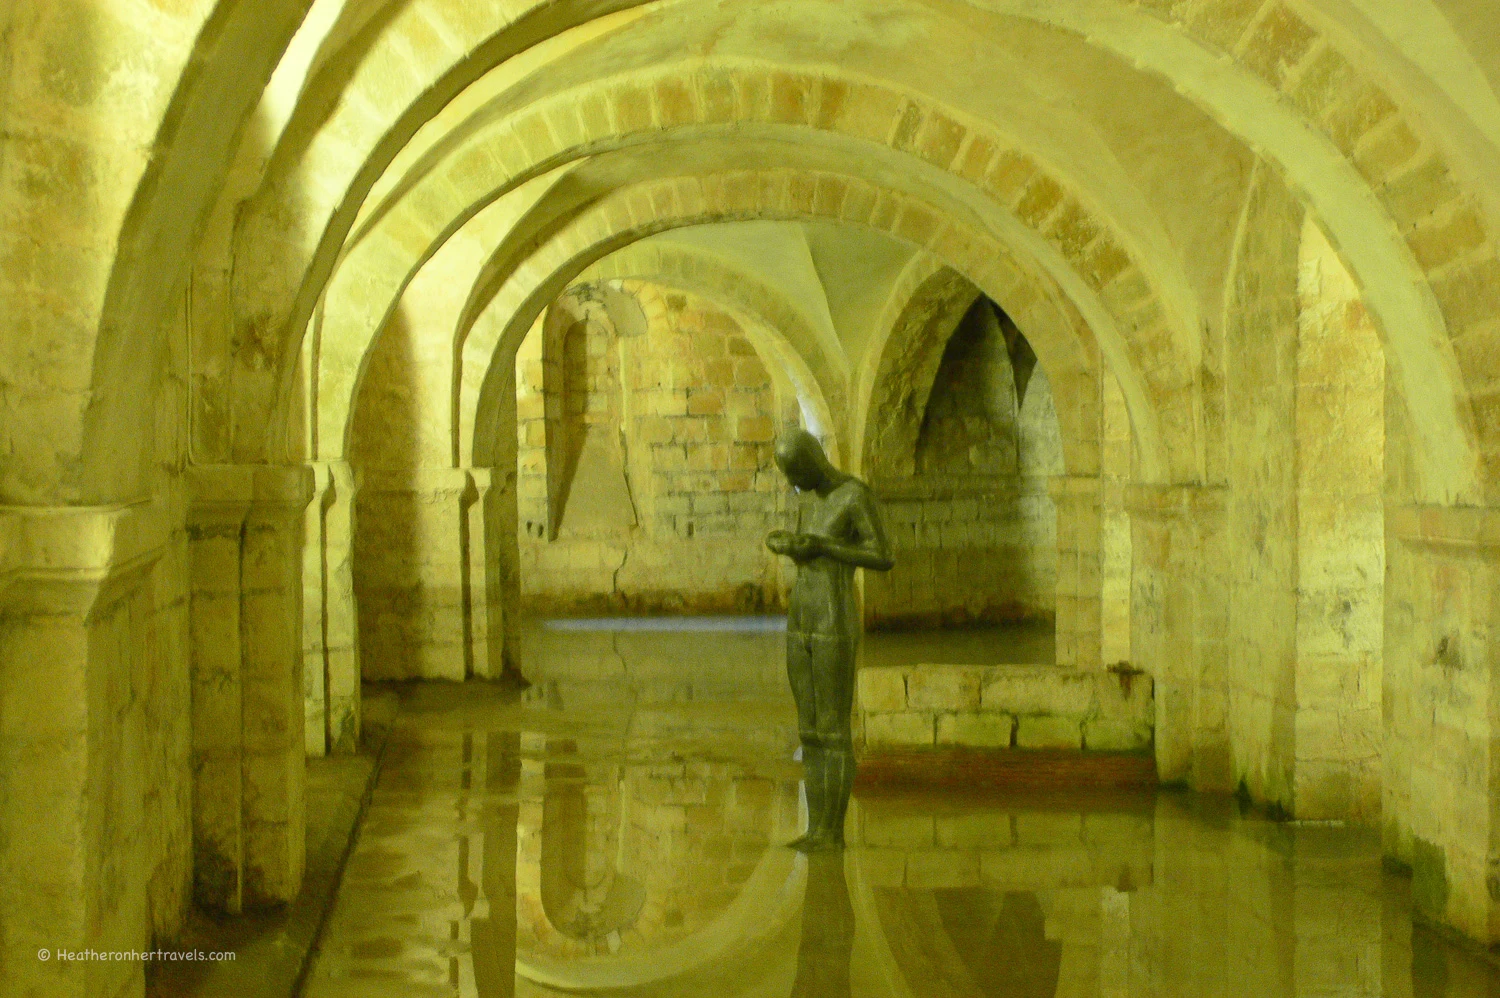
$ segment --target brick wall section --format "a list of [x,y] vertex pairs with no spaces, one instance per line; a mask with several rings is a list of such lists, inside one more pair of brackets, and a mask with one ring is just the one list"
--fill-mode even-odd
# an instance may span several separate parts
[[897,566],[890,572],[865,574],[866,621],[874,629],[1006,622],[1052,619],[1055,607],[1056,559],[1055,512],[1045,479],[1013,477],[974,481],[923,479],[904,487],[881,483],[878,498]]
[[1474,938],[1492,940],[1500,936],[1494,873],[1500,861],[1491,799],[1497,782],[1495,640],[1500,621],[1500,519],[1493,510],[1425,506],[1388,508],[1386,518],[1386,613],[1384,641],[1382,822],[1384,852],[1412,868],[1414,905],[1424,917],[1450,925]]
[[[601,318],[590,322],[588,362],[600,368],[592,379],[560,371],[547,379],[547,365],[563,362],[545,358],[544,339],[532,333],[517,360],[522,600],[537,612],[760,611],[783,606],[780,566],[763,548],[764,534],[782,524],[785,487],[772,459],[778,412],[777,393],[766,368],[735,319],[695,295],[632,282],[632,292],[645,301],[650,319],[646,335],[621,339]],[[548,540],[545,525],[554,517],[545,484],[567,451],[548,443],[570,440],[568,431],[548,433],[547,414],[569,409],[578,420],[610,433],[624,432],[624,463],[635,525],[595,529],[572,526],[564,509],[557,535]],[[570,385],[563,400],[553,400],[550,384]]]
[[[1048,490],[1048,477],[1063,471],[1061,435],[1050,386],[1039,367],[1031,371],[1022,397],[1003,328],[1020,335],[983,296],[950,334],[910,454],[874,453],[875,468],[914,468],[912,477],[881,479],[875,485],[897,566],[890,572],[865,576],[866,619],[869,626],[892,628],[1053,619],[1057,600],[1057,514]],[[908,435],[890,432],[883,439],[900,445]]]
[[1145,675],[1127,677],[1097,670],[1075,670],[1052,666],[991,665],[918,665],[866,668],[858,673],[856,712],[865,750],[947,747],[1145,751],[1151,747],[1154,727],[1153,681]]

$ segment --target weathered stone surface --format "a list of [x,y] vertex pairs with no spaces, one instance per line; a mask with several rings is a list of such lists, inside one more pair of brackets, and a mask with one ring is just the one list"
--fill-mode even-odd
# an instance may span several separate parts
[[[876,752],[880,744],[897,745],[927,744],[925,727],[918,737],[912,718],[918,710],[937,719],[932,745],[984,748],[1025,747],[1076,748],[1105,751],[1141,751],[1152,746],[1155,720],[1152,677],[1127,670],[1113,672],[1073,670],[1050,666],[920,666],[864,668],[859,675],[861,698],[857,708],[866,724],[865,742]],[[867,693],[884,707],[878,711],[865,699]],[[905,736],[895,735],[900,725],[913,725]],[[974,690],[982,689],[982,702],[975,705]],[[921,690],[918,699],[910,696],[913,689]],[[872,730],[880,734],[880,741],[868,733]],[[1028,742],[1021,741],[1023,726]]]
[[980,705],[980,677],[977,670],[963,666],[935,665],[906,671],[905,678],[907,706],[913,710],[977,711]]
[[935,736],[932,712],[907,711],[898,713],[884,714],[869,713],[864,716],[864,732],[868,745],[933,745]]
[[1082,748],[1081,722],[1077,718],[1033,715],[1017,717],[1015,743],[1018,748],[1052,748],[1071,749]]
[[907,706],[905,673],[899,669],[877,668],[863,668],[857,674],[857,710],[863,713],[886,713],[904,711]]
[[987,748],[1008,747],[1012,744],[1015,730],[1015,719],[1012,715],[1003,713],[942,713],[937,716],[936,744],[970,746]]
[[[0,159],[0,492],[11,611],[4,620],[6,787],[36,785],[56,815],[91,809],[49,854],[24,810],[6,816],[4,868],[43,879],[74,862],[37,911],[78,889],[100,940],[143,945],[181,920],[191,799],[198,799],[199,868],[228,899],[263,852],[256,893],[294,889],[297,751],[347,750],[358,738],[361,677],[490,678],[506,671],[522,593],[543,611],[776,611],[785,585],[779,569],[743,538],[794,512],[768,474],[766,445],[788,421],[818,423],[854,469],[874,455],[893,488],[898,574],[862,591],[871,622],[939,624],[1054,618],[1058,666],[1084,674],[1128,662],[1138,688],[980,689],[902,677],[862,705],[889,726],[921,710],[935,738],[996,740],[1006,717],[1076,719],[1086,745],[1135,743],[1150,730],[1162,778],[1281,805],[1294,815],[1380,822],[1392,856],[1413,865],[1427,914],[1489,943],[1499,937],[1489,815],[1496,497],[1500,495],[1500,281],[1494,236],[1492,21],[1464,3],[1303,4],[1234,0],[1019,5],[1000,21],[928,4],[709,4],[685,18],[609,4],[420,0],[364,17],[305,1],[75,0],[7,5]],[[564,365],[526,356],[515,400],[508,368],[524,327],[608,252],[674,228],[773,294],[664,273],[637,325],[674,338],[648,365],[631,321]],[[37,967],[11,952],[36,927],[0,896],[0,991],[130,995],[139,981],[128,967]],[[255,489],[302,461],[396,475],[360,497],[332,482],[311,516]],[[73,556],[117,527],[155,522],[154,565]],[[582,513],[605,488],[629,487],[635,520],[600,524]],[[1000,304],[1016,328],[954,329],[979,292]],[[1035,78],[977,86],[973,66],[1008,67],[1019,45]],[[39,773],[37,744],[64,762]],[[1023,341],[1039,361],[1026,389]]]

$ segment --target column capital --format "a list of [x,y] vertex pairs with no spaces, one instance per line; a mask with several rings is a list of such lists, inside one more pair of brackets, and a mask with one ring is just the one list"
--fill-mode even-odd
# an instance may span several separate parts
[[190,500],[189,523],[193,527],[232,526],[243,524],[251,510],[279,510],[289,515],[300,515],[314,495],[316,475],[313,468],[306,465],[226,465],[193,465],[186,470]]
[[0,612],[11,614],[86,614],[117,590],[123,591],[142,579],[164,552],[170,535],[170,518],[162,505],[147,501],[120,506],[0,507]]

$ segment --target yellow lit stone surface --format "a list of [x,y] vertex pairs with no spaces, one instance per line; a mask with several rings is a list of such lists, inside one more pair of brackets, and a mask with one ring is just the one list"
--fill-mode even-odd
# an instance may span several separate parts
[[[145,984],[140,961],[36,961],[41,946],[129,950],[174,943],[195,906],[219,918],[256,918],[295,899],[304,881],[305,757],[359,753],[364,680],[458,683],[536,678],[548,652],[523,625],[527,614],[770,615],[783,610],[793,567],[763,549],[766,531],[795,525],[799,504],[771,462],[777,433],[802,425],[879,497],[897,566],[856,583],[867,631],[855,726],[866,747],[1150,752],[1163,783],[1379,832],[1381,856],[1409,874],[1419,916],[1488,947],[1500,941],[1500,677],[1500,61],[1494,0],[610,0],[10,0],[0,4],[0,994],[137,998]],[[871,857],[869,869],[944,892],[983,877],[1025,885],[1024,858]],[[1310,956],[1300,992],[1372,991],[1372,962]],[[1119,898],[1041,914],[1055,943],[1069,918],[1136,924]],[[614,638],[580,644],[578,667],[637,680]],[[1114,995],[1121,967],[1168,967],[1175,955],[1129,953],[1097,978]],[[1083,852],[1030,857],[1063,880],[1093,869]],[[1218,840],[1226,878],[1262,861],[1239,840]],[[702,686],[657,664],[639,666],[686,696]],[[971,967],[954,993],[1010,987]]]

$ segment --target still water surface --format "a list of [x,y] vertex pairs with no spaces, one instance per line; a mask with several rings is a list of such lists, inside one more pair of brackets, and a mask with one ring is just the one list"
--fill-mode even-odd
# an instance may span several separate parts
[[[397,704],[380,777],[307,985],[309,998],[564,995],[886,998],[1383,995],[1398,998],[1500,995],[1500,979],[1490,964],[1411,925],[1405,880],[1382,871],[1377,840],[1361,830],[1275,823],[1224,800],[1179,793],[1004,795],[859,793],[851,809],[846,852],[805,857],[783,847],[803,818],[794,718],[781,673],[781,634],[774,623],[728,629],[537,627],[528,633],[525,662],[536,684],[522,695],[481,684],[400,686],[375,694]],[[954,649],[932,642],[930,660],[1006,660],[1036,652],[1037,637],[965,636]],[[907,637],[867,642],[866,658],[923,656]]]

